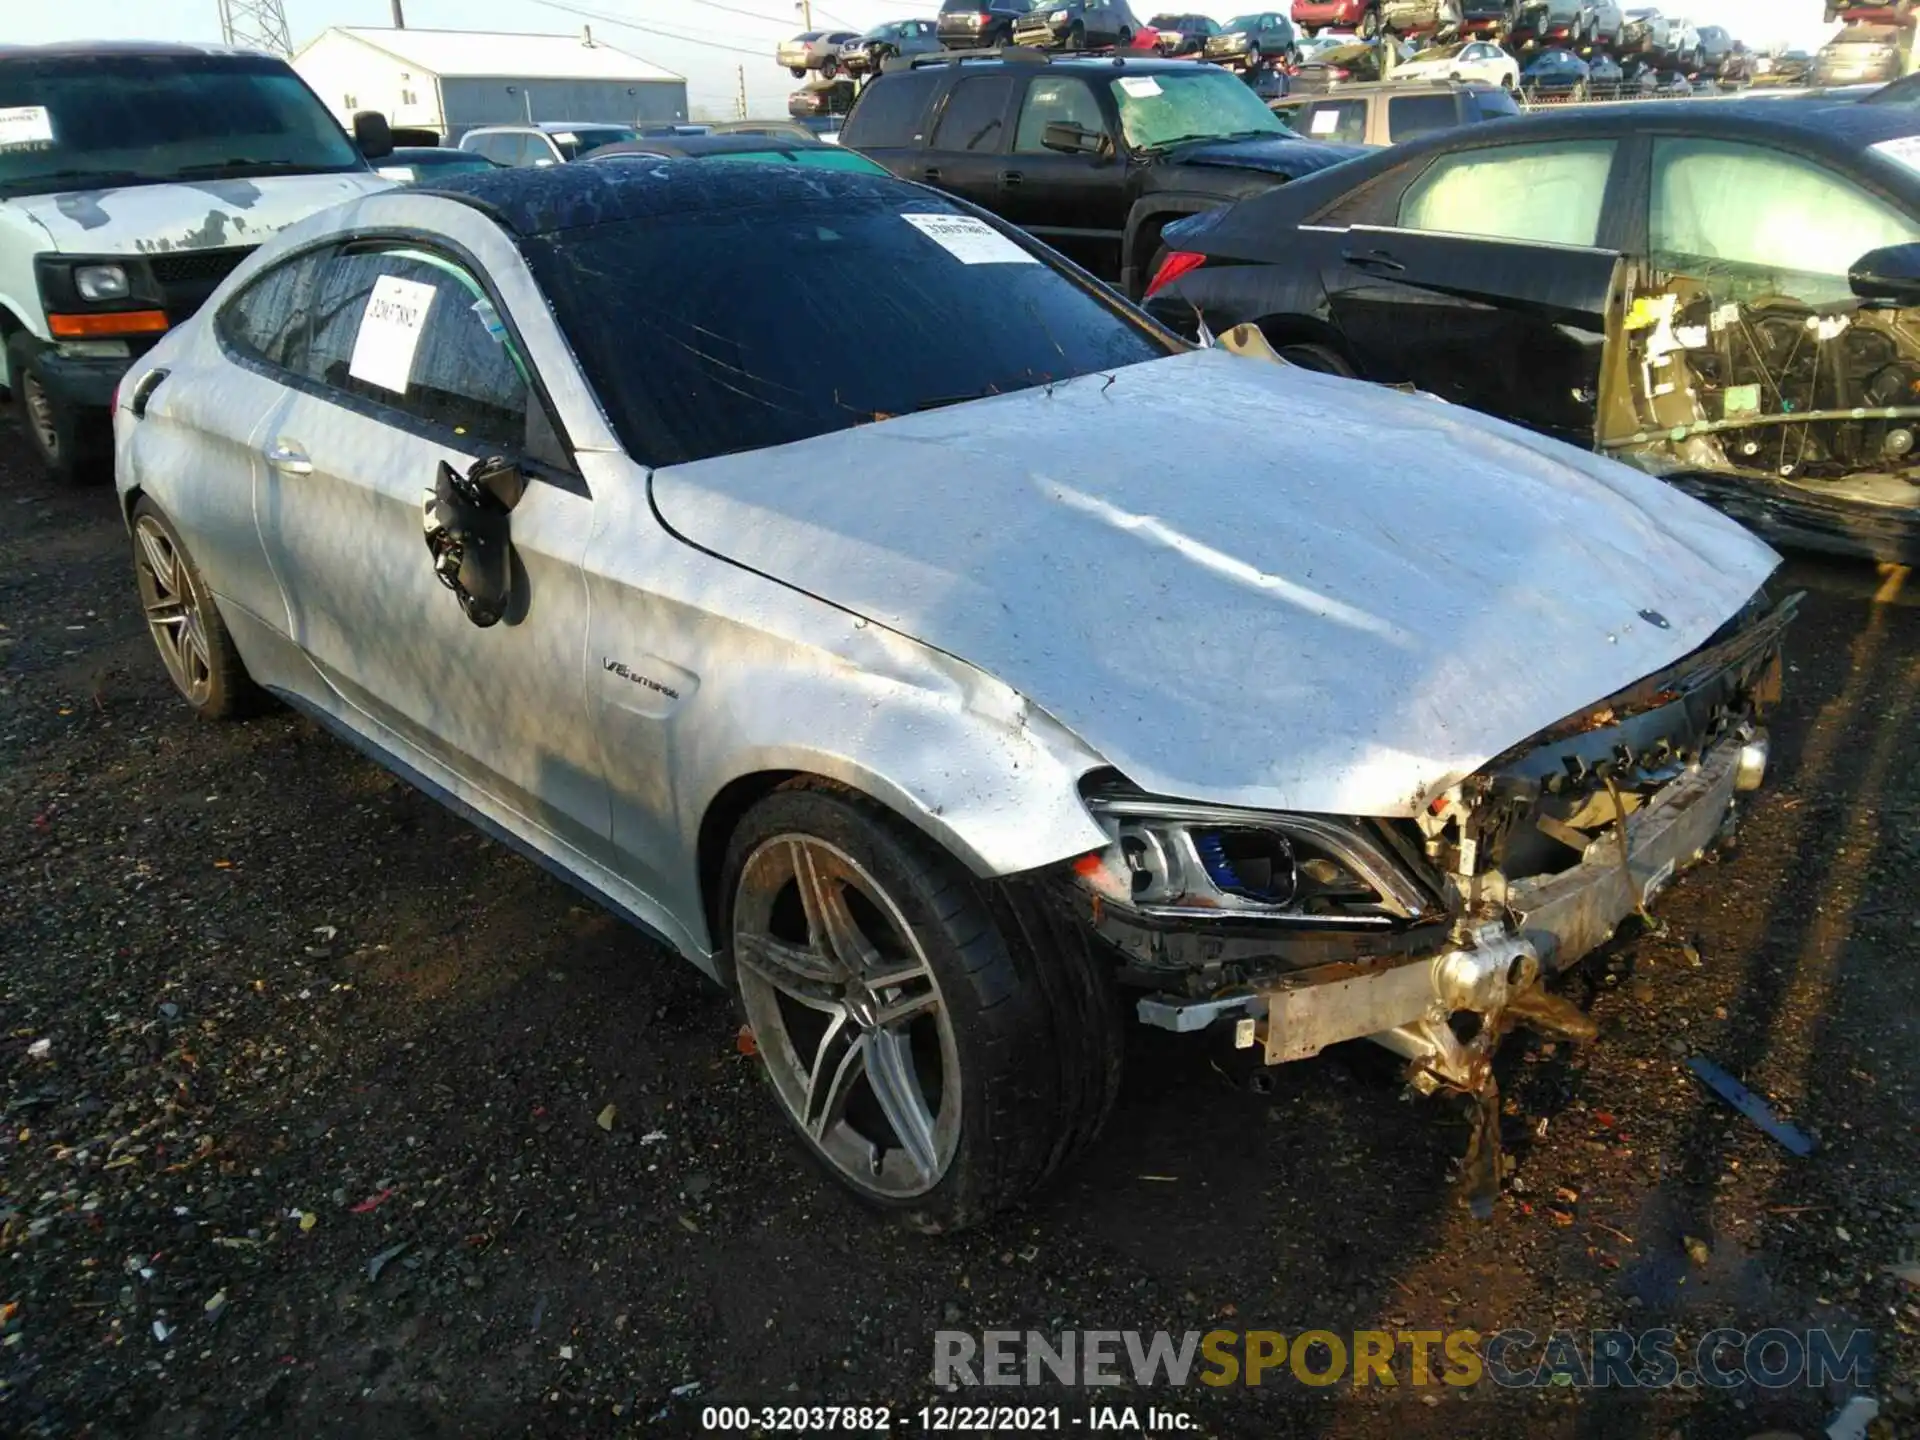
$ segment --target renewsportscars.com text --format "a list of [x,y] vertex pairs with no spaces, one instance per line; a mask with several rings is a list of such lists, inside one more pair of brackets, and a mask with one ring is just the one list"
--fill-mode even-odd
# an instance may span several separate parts
[[1034,1331],[935,1332],[933,1380],[943,1386],[1133,1385],[1170,1387],[1293,1384],[1315,1387],[1471,1387],[1486,1379],[1502,1387],[1653,1388],[1686,1387],[1733,1388],[1748,1382],[1769,1389],[1855,1383],[1866,1378],[1873,1346],[1870,1331],[1772,1328],[1751,1332],[1717,1328],[1686,1345],[1671,1329],[1532,1332],[1518,1328],[1482,1334],[1471,1330],[1251,1331],[1067,1331],[1051,1337]]

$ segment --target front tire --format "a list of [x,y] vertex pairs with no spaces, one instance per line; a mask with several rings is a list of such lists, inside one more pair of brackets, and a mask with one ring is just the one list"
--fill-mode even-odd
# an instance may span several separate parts
[[132,511],[135,570],[141,604],[154,643],[177,691],[201,719],[216,720],[235,718],[253,710],[260,694],[247,672],[211,594],[172,524],[153,502],[142,496]]
[[76,409],[47,384],[39,361],[45,348],[30,335],[21,331],[7,345],[8,372],[15,418],[46,474],[62,484],[84,483],[96,477],[103,469],[110,450],[110,432],[102,417]]
[[865,798],[820,781],[797,781],[750,809],[729,843],[722,884],[723,972],[735,990],[775,1097],[810,1155],[858,1198],[929,1232],[965,1227],[1019,1200],[1097,1136],[1117,1093],[1123,1044],[1117,995],[1087,933],[1032,882],[980,882],[924,836]]
[[1297,343],[1276,347],[1280,358],[1300,368],[1350,379],[1358,378],[1356,371],[1344,356],[1330,346],[1313,343]]

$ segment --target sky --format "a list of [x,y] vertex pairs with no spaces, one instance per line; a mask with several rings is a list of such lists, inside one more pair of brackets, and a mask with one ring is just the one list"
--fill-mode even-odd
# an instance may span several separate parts
[[[574,34],[583,23],[592,25],[597,39],[688,77],[690,105],[695,111],[731,115],[743,70],[749,109],[756,116],[785,115],[785,98],[797,83],[772,61],[774,44],[801,29],[798,5],[786,0],[401,0],[409,26]],[[88,38],[196,39],[219,40],[218,0],[83,0],[63,6],[9,1],[3,39],[15,43]],[[1814,48],[1824,39],[1823,0],[1690,0],[1670,7],[1700,24],[1722,24],[1752,47],[1780,43]],[[283,0],[296,49],[329,25],[390,26],[390,0]],[[934,12],[934,0],[833,0],[812,10],[816,28],[865,29],[877,23]],[[1201,0],[1197,8],[1224,21],[1236,13],[1231,4]],[[1153,0],[1132,0],[1148,9]]]

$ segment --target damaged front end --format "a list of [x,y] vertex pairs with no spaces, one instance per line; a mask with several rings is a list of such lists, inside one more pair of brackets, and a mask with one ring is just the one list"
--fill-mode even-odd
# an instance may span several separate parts
[[1245,810],[1145,795],[1110,772],[1089,778],[1086,800],[1113,843],[1074,864],[1073,905],[1117,955],[1123,981],[1147,992],[1137,1003],[1141,1021],[1178,1032],[1230,1023],[1236,1047],[1259,1050],[1268,1065],[1308,1057],[1337,1042],[1368,1038],[1406,1058],[1408,1082],[1422,1094],[1447,1089],[1474,1097],[1478,1119],[1465,1173],[1474,1213],[1489,1215],[1501,1176],[1495,1049],[1520,1024],[1578,1040],[1595,1033],[1584,1014],[1546,989],[1545,980],[1600,946],[1679,872],[1699,861],[1732,824],[1737,793],[1759,787],[1767,764],[1764,712],[1779,693],[1782,639],[1798,597],[1769,609],[1757,598],[1709,643],[1670,667],[1533,737],[1432,798],[1415,818],[1386,820]]
[[1600,449],[1664,478],[1784,543],[1894,563],[1920,562],[1920,309],[1803,289],[1799,296],[1776,284],[1759,284],[1729,268],[1706,264],[1647,274],[1619,320],[1615,367],[1600,410]]

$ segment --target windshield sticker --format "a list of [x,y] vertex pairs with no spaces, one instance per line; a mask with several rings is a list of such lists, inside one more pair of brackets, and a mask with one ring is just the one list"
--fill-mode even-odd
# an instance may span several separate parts
[[436,291],[432,285],[391,275],[379,276],[364,309],[349,368],[350,376],[402,395],[407,391],[415,353]]
[[0,151],[35,149],[50,146],[55,138],[49,111],[41,106],[0,107]]
[[1870,148],[1875,152],[1913,171],[1920,172],[1920,135],[1898,137],[1875,144]]
[[1327,109],[1314,113],[1311,122],[1311,134],[1322,135],[1333,133],[1337,128],[1340,120],[1340,112],[1335,109]]
[[1034,257],[981,220],[970,216],[920,213],[902,215],[903,219],[963,263],[969,265],[999,263],[1037,263]]
[[1148,98],[1162,94],[1162,89],[1154,78],[1145,76],[1121,77],[1119,84],[1124,93],[1135,98]]

